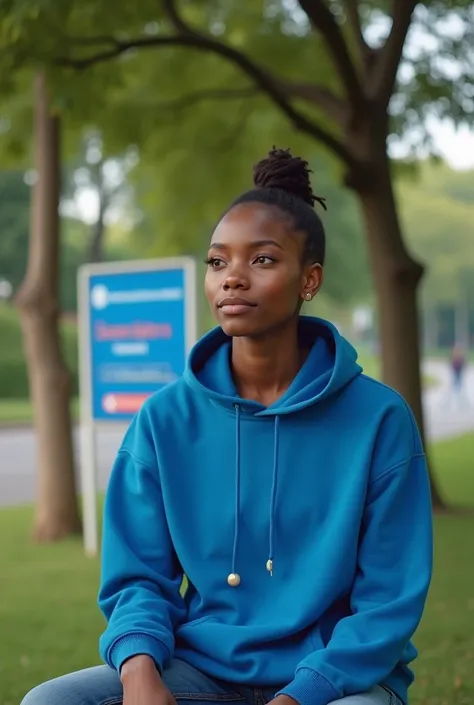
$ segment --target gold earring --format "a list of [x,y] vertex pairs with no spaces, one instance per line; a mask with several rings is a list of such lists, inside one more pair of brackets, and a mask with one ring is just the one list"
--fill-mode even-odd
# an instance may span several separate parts
[[306,300],[309,301],[312,299],[312,296],[310,292],[307,292],[305,296]]

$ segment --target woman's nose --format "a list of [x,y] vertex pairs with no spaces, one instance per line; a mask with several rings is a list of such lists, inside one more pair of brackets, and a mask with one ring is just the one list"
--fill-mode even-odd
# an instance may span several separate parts
[[241,274],[236,273],[232,273],[227,276],[223,286],[225,290],[242,289],[248,289],[249,285],[247,278]]

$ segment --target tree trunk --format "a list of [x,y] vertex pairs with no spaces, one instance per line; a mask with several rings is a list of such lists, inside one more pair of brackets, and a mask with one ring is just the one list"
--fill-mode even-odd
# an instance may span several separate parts
[[[423,274],[423,267],[411,257],[404,246],[391,180],[389,164],[385,151],[381,151],[377,162],[372,170],[373,178],[364,180],[358,187],[356,179],[353,187],[360,199],[368,240],[372,272],[377,295],[383,379],[385,383],[398,391],[411,407],[423,440],[425,435],[420,364],[420,341],[417,296],[417,290]],[[433,507],[439,509],[445,506],[432,473],[430,473]]]
[[35,84],[35,116],[34,133],[37,180],[33,188],[30,215],[30,234],[27,273],[16,297],[22,326],[25,357],[27,361],[31,396],[34,410],[34,420],[38,441],[37,497],[34,536],[37,541],[52,541],[80,531],[81,526],[76,495],[70,407],[70,388],[69,375],[62,356],[59,325],[58,282],[59,258],[59,221],[58,210],[60,191],[60,119],[50,114],[44,76],[39,75]]

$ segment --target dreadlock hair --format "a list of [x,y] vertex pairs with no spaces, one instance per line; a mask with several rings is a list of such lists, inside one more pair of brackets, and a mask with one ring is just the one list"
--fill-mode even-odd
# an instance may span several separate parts
[[321,220],[314,210],[314,205],[316,201],[326,210],[325,198],[314,195],[311,186],[308,162],[299,157],[294,157],[289,150],[278,149],[274,147],[269,153],[267,157],[257,163],[253,169],[253,179],[255,188],[251,189],[235,199],[228,210],[242,203],[256,202],[273,206],[281,211],[285,217],[289,215],[293,229],[306,233],[304,253],[304,262],[324,264],[325,254],[325,231]]

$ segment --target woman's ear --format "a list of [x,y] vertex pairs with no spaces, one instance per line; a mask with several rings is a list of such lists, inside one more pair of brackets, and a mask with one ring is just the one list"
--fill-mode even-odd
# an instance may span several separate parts
[[306,268],[305,275],[303,281],[304,286],[303,287],[300,295],[303,300],[308,301],[312,300],[321,288],[323,281],[323,268],[321,264],[317,263],[313,263]]

